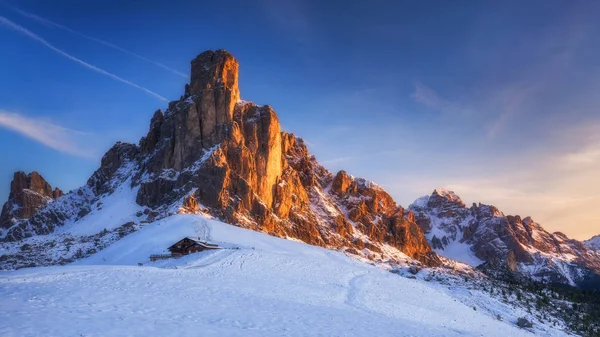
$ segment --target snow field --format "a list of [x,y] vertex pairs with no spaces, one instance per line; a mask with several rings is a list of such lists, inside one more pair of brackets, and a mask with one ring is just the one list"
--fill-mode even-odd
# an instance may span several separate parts
[[[516,328],[511,322],[499,321],[456,300],[447,292],[419,279],[408,279],[350,258],[340,253],[231,226],[198,215],[175,215],[148,225],[89,258],[69,266],[25,269],[0,273],[0,317],[9,317],[0,321],[0,336],[174,336],[184,334],[207,336],[514,336],[529,336],[530,332]],[[227,249],[198,253],[176,260],[148,262],[149,254],[158,253],[184,236],[196,236],[216,242]]]

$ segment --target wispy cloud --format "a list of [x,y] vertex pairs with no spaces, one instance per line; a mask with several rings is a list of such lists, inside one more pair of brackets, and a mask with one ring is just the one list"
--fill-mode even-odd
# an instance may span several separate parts
[[493,101],[492,105],[497,107],[500,111],[498,115],[491,120],[487,127],[487,131],[486,136],[491,139],[492,139],[502,134],[507,126],[512,120],[512,119],[518,117],[525,110],[524,107],[527,102],[527,100],[531,98],[535,87],[531,86],[526,88],[509,88],[498,94],[493,95]]
[[565,135],[558,136],[561,142],[569,145],[567,149],[562,153],[558,154],[554,160],[557,167],[570,172],[576,171],[587,170],[598,171],[600,175],[600,121],[596,123],[591,122],[585,125],[570,129]]
[[60,24],[39,16],[35,14],[5,3],[2,4],[23,16],[31,19],[48,26],[57,28],[66,31],[84,38],[93,41],[131,56],[152,64],[187,79],[189,77],[185,74],[161,63],[148,58],[111,43],[75,30]]
[[[465,122],[478,124],[473,127],[481,128],[486,139],[496,141],[501,137],[514,136],[515,130],[535,119],[547,118],[554,114],[565,114],[560,109],[561,104],[572,107],[585,99],[584,90],[596,90],[595,76],[591,76],[586,64],[577,59],[579,54],[583,55],[593,37],[592,23],[584,23],[591,18],[582,15],[581,9],[573,5],[574,11],[565,15],[560,24],[551,25],[544,29],[527,31],[514,39],[499,39],[498,44],[491,43],[485,34],[489,34],[489,29],[473,29],[476,38],[472,41],[468,55],[476,62],[488,64],[487,70],[482,72],[476,79],[460,85],[461,97],[439,95],[446,88],[458,89],[453,82],[439,81],[439,86],[432,88],[422,83],[417,83],[411,97],[418,103],[448,115],[456,115],[457,111],[473,112]],[[576,94],[584,98],[577,101],[570,101]],[[509,49],[512,55],[504,55],[503,51]],[[484,20],[483,26],[490,24],[490,20]],[[497,51],[490,55],[489,50]],[[593,93],[587,97],[596,97]]]
[[[510,124],[527,110],[526,104],[533,98],[539,88],[536,83],[522,84],[513,84],[504,88],[495,90],[487,89],[480,90],[479,92],[471,92],[467,99],[462,99],[451,100],[441,96],[436,90],[422,83],[417,83],[411,96],[416,102],[438,111],[445,117],[450,118],[471,118],[478,114],[477,119],[485,124],[477,125],[484,129],[486,138],[490,140],[502,135]],[[476,114],[472,112],[479,112]]]
[[563,156],[564,163],[569,165],[578,167],[588,165],[596,164],[600,162],[600,142],[596,142],[598,143],[588,145],[576,151],[567,154]]
[[0,110],[0,127],[14,131],[26,137],[36,141],[48,147],[58,151],[81,157],[93,158],[95,154],[88,149],[80,147],[81,142],[81,138],[87,135],[82,132],[66,128],[62,126],[45,121],[40,119],[28,117],[23,115],[3,110]]
[[[436,187],[445,187],[458,193],[468,205],[472,202],[480,202],[494,205],[507,214],[526,216],[531,216],[549,231],[564,231],[570,236],[580,239],[586,239],[598,233],[598,205],[600,201],[600,192],[598,188],[600,180],[600,122],[597,118],[584,121],[576,126],[565,126],[550,135],[553,140],[544,142],[542,146],[526,151],[522,149],[510,153],[487,158],[483,161],[476,157],[464,161],[451,157],[437,157],[426,159],[422,165],[426,167],[433,167],[432,163],[439,162],[444,163],[432,171],[414,172],[410,175],[394,173],[380,177],[382,185],[398,196],[401,203],[408,204],[419,195],[429,193]],[[458,162],[459,170],[454,170],[451,161]]]
[[450,102],[440,97],[436,91],[429,87],[421,83],[416,83],[414,91],[411,96],[414,100],[429,107],[437,109],[442,109],[450,105]]
[[0,15],[0,24],[1,24],[30,38],[40,43],[48,48],[65,57],[85,67],[123,83],[143,91],[163,101],[168,101],[166,98],[146,88],[122,78],[116,75],[90,64],[69,54],[62,50],[54,46],[39,36],[19,25]]
[[452,101],[441,96],[432,88],[422,83],[417,82],[413,92],[410,96],[417,102],[430,108],[437,110],[448,117],[455,117],[469,114],[470,109],[466,106],[456,101]]

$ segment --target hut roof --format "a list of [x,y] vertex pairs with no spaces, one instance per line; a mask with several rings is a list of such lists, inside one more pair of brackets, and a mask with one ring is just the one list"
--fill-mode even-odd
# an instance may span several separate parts
[[196,238],[194,238],[186,237],[178,241],[168,248],[170,249],[172,248],[182,241],[186,240],[186,239],[193,242],[193,244],[199,245],[205,248],[218,248],[218,245],[206,242]]

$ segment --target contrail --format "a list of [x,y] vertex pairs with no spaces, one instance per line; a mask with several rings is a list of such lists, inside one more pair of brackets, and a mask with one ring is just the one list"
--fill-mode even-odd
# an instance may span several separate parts
[[39,22],[43,24],[64,30],[76,35],[101,44],[147,62],[171,72],[184,78],[188,78],[188,75],[167,66],[163,64],[149,59],[143,56],[120,47],[111,43],[77,31],[65,26],[41,17],[37,15],[20,9],[16,7],[3,2],[0,2],[14,11],[21,15]]
[[168,101],[166,98],[146,88],[124,79],[116,75],[99,68],[75,57],[54,46],[42,38],[23,27],[0,15],[0,23],[15,31],[19,32],[51,49],[57,53],[77,63],[104,75],[131,86],[139,89],[164,101]]

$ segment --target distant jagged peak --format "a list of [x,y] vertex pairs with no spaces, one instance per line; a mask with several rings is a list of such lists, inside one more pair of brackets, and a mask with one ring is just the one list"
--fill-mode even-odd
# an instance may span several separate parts
[[432,195],[437,195],[445,198],[449,200],[454,202],[458,201],[462,202],[461,198],[453,191],[443,188],[437,188],[433,191]]
[[583,244],[587,246],[589,249],[600,252],[600,235],[597,235],[585,241],[583,241]]
[[40,194],[48,197],[52,197],[52,188],[46,181],[37,171],[33,171],[28,174],[22,171],[16,171],[14,175],[13,179],[11,183],[11,187],[9,199],[17,198],[22,191],[26,189]]
[[[455,192],[438,187],[430,196],[418,198],[410,207],[416,214],[416,221],[427,237],[430,244],[440,255],[469,263],[483,261],[488,262],[488,267],[501,271],[506,269],[534,279],[571,285],[587,284],[590,273],[600,273],[600,235],[582,243],[559,232],[551,234],[530,216],[506,215],[495,206],[478,203],[467,208]],[[479,260],[471,260],[472,255]]]
[[22,171],[16,171],[14,175],[11,185],[9,200],[14,200],[21,204],[21,195],[25,189],[26,190],[34,192],[48,198],[55,199],[65,194],[58,188],[52,189],[51,185],[35,170],[28,174]]
[[425,195],[416,199],[413,203],[409,205],[409,209],[413,210],[420,211],[426,207],[427,207],[430,197],[430,195]]
[[22,171],[16,171],[10,186],[10,192],[8,200],[4,205],[0,214],[0,227],[5,228],[9,228],[16,220],[30,218],[35,212],[44,206],[49,202],[60,197],[64,194],[59,188],[53,188],[36,170],[28,174]]
[[466,208],[465,204],[459,196],[453,191],[443,188],[437,188],[429,195],[422,196],[416,199],[408,208],[412,210],[418,212],[423,211],[426,209],[431,209],[450,206],[453,207]]
[[458,207],[463,208],[467,207],[462,200],[455,192],[444,188],[436,188],[432,193],[428,201],[428,207],[439,207],[446,204],[451,204]]

